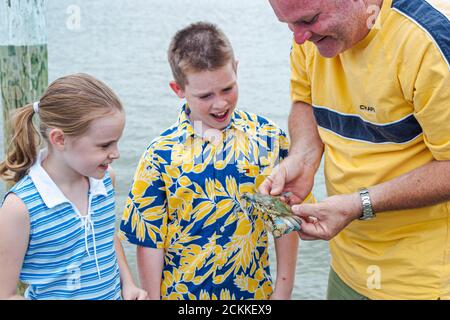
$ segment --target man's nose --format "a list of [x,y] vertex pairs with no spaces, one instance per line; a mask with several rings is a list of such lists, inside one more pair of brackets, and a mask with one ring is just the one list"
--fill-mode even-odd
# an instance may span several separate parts
[[296,43],[301,45],[302,44],[311,38],[312,34],[313,33],[303,26],[295,25],[289,25],[289,27],[292,31],[294,35],[294,39]]

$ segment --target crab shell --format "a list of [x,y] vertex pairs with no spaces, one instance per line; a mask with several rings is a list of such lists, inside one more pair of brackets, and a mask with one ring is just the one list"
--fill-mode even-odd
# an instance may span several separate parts
[[250,194],[252,193],[244,193],[240,198],[251,204],[260,212],[277,216],[292,216],[292,210],[287,204],[280,200],[280,197],[273,196],[269,195],[265,195],[260,193]]

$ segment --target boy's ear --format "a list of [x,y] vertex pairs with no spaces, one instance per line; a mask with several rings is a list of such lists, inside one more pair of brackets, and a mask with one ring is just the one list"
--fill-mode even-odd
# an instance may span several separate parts
[[169,82],[169,84],[170,87],[179,98],[183,99],[185,98],[185,94],[183,89],[176,81],[173,81]]
[[63,151],[65,147],[66,143],[66,139],[64,134],[62,130],[60,129],[54,128],[49,131],[48,135],[48,139],[51,145],[55,148],[60,151]]

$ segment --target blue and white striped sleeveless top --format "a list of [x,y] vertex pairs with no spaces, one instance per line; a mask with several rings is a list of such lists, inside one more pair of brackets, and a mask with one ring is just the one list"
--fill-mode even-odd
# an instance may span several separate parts
[[121,299],[120,274],[114,246],[115,222],[115,208],[114,191],[108,172],[103,180],[89,179],[90,184],[89,197],[89,215],[81,216],[76,208],[63,194],[40,164],[41,154],[35,165],[30,169],[30,173],[18,182],[8,193],[12,192],[22,199],[29,211],[30,223],[30,234],[29,243],[20,275],[20,280],[29,286],[25,293],[25,297],[29,299]]

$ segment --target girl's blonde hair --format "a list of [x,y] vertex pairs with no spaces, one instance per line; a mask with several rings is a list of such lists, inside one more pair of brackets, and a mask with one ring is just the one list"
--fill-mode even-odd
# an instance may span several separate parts
[[107,85],[89,75],[80,73],[62,77],[51,83],[40,100],[39,104],[38,115],[40,125],[38,130],[33,122],[34,111],[33,104],[26,105],[16,110],[11,119],[11,135],[6,157],[0,164],[0,177],[7,181],[16,182],[26,175],[30,167],[35,163],[42,140],[48,141],[47,131],[52,128],[58,128],[67,136],[80,136],[85,133],[93,120],[107,115],[116,110],[122,111],[123,107],[119,99]]

